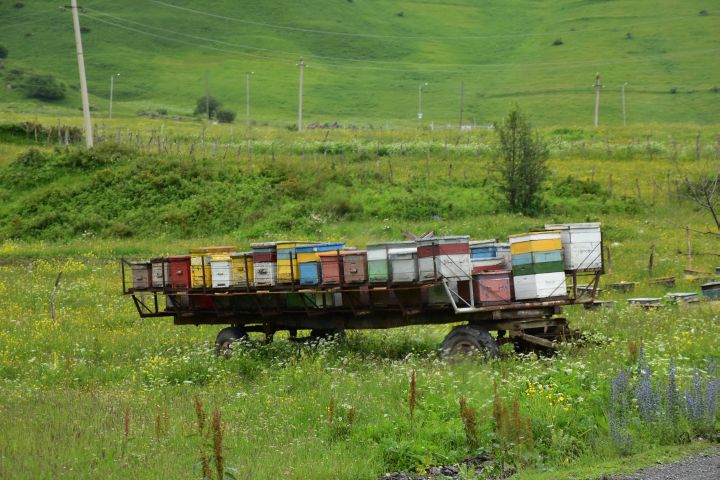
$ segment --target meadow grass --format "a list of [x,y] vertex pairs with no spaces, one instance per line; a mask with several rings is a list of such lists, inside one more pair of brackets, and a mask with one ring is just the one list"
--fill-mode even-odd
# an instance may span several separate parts
[[[37,219],[42,207],[65,216],[66,225],[95,212],[102,221],[119,221],[139,229],[133,238],[123,238],[101,228],[82,232],[55,229],[56,236],[20,229],[0,242],[0,430],[1,478],[158,478],[198,478],[197,465],[211,440],[198,433],[195,403],[201,400],[209,419],[215,408],[222,414],[225,465],[239,470],[239,478],[376,478],[390,470],[422,471],[430,465],[455,463],[471,455],[492,454],[491,472],[506,467],[519,468],[521,478],[589,478],[620,470],[625,462],[637,466],[699,448],[692,429],[683,437],[652,436],[642,423],[630,427],[634,442],[630,451],[615,448],[608,426],[610,382],[619,369],[634,368],[639,345],[656,373],[663,376],[674,362],[681,388],[690,385],[695,368],[705,369],[707,357],[718,358],[720,331],[717,303],[643,311],[624,304],[631,296],[662,296],[668,289],[650,285],[647,267],[650,242],[655,242],[655,276],[676,275],[676,291],[699,291],[699,279],[684,275],[687,226],[704,231],[709,215],[678,196],[674,183],[684,171],[706,173],[716,170],[716,160],[682,159],[678,165],[669,157],[622,159],[552,153],[546,210],[535,218],[505,213],[488,174],[492,158],[441,150],[428,159],[422,155],[361,156],[356,153],[309,157],[265,153],[233,163],[219,158],[177,158],[129,149],[116,163],[72,165],[72,161],[90,158],[41,146],[43,163],[18,170],[14,162],[30,145],[3,143],[1,218]],[[400,229],[498,238],[551,222],[602,221],[613,269],[603,278],[604,298],[619,301],[616,309],[589,312],[573,307],[564,311],[572,326],[588,334],[584,344],[569,345],[552,357],[508,354],[490,364],[471,359],[447,362],[439,358],[438,347],[450,326],[423,326],[384,331],[352,331],[344,343],[295,344],[280,335],[268,346],[256,335],[226,358],[212,354],[217,327],[176,327],[167,320],[142,320],[121,291],[118,257],[181,253],[198,244],[234,244],[244,249],[251,241],[300,235],[320,239],[343,239],[360,247],[371,241],[401,238]],[[504,454],[496,423],[496,404],[511,409],[517,400],[520,419],[529,419],[533,442]],[[189,171],[206,173],[192,179],[200,187],[180,205],[162,199],[163,182]],[[717,239],[693,232],[693,269],[710,273],[717,264]],[[152,223],[161,206],[180,213],[197,212],[191,232]],[[249,193],[254,181],[264,182],[263,202],[228,210],[226,199]],[[56,302],[57,320],[52,323],[48,311],[49,294],[58,272],[64,272]],[[622,294],[606,290],[610,282],[640,281],[636,293]],[[361,206],[356,211],[329,213],[322,209],[343,199]],[[413,137],[406,132],[388,132],[378,141],[390,144]],[[129,201],[130,205],[113,218],[102,208]],[[440,220],[418,207],[442,208]],[[442,146],[444,137],[432,132],[422,134]],[[222,189],[226,196],[205,195],[210,187]],[[608,140],[614,144],[630,141],[620,133]],[[48,195],[61,195],[69,205],[54,202]],[[92,184],[112,177],[125,178],[115,183]],[[610,173],[615,180],[612,197],[607,190]],[[682,135],[691,142],[695,132],[684,130]],[[308,215],[323,213],[308,224]],[[290,203],[299,210],[281,210]],[[671,173],[670,191],[664,184]]]
[[[517,101],[543,125],[592,124],[595,73],[602,73],[601,125],[622,125],[620,86],[626,82],[627,119],[631,123],[666,122],[716,123],[719,103],[717,65],[709,60],[717,53],[718,17],[706,0],[693,0],[682,3],[664,0],[648,4],[627,1],[574,3],[513,1],[481,6],[469,0],[457,1],[387,3],[378,0],[293,2],[216,1],[207,6],[178,0],[168,3],[217,15],[213,17],[137,0],[113,4],[89,0],[81,20],[87,30],[83,37],[91,102],[96,113],[107,117],[110,76],[120,72],[114,87],[114,115],[166,111],[173,116],[190,116],[208,81],[211,93],[238,114],[238,122],[245,121],[245,73],[252,70],[251,120],[278,126],[293,126],[297,121],[297,60],[303,55],[309,65],[305,73],[305,121],[413,128],[417,124],[418,86],[427,82],[423,96],[424,125],[458,125],[460,82],[465,83],[464,124],[486,125],[496,120]],[[76,116],[79,103],[78,80],[70,13],[48,0],[34,0],[18,10],[10,3],[0,4],[0,43],[8,48],[3,84],[13,87],[0,90],[3,111]],[[66,100],[48,104],[24,98],[23,86],[29,74],[52,74],[68,86]],[[257,23],[354,34],[350,37],[272,28]]]

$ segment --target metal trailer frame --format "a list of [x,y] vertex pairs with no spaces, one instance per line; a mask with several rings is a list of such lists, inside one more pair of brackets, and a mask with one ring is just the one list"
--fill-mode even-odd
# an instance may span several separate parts
[[[563,306],[593,304],[601,277],[604,272],[604,257],[600,270],[565,271],[569,291],[556,297],[489,305],[475,306],[472,279],[468,282],[470,298],[464,298],[458,290],[453,290],[446,279],[439,278],[431,282],[402,285],[346,285],[338,287],[304,287],[294,280],[293,264],[291,260],[291,283],[272,286],[253,286],[246,282],[245,286],[217,289],[207,287],[182,289],[152,287],[140,290],[134,290],[126,280],[126,268],[131,263],[122,257],[121,268],[123,294],[131,296],[141,318],[173,317],[175,325],[229,325],[247,332],[263,332],[269,341],[276,332],[287,330],[293,339],[299,330],[341,332],[347,329],[383,329],[417,325],[466,324],[485,331],[497,331],[497,344],[512,342],[531,348],[553,349],[556,342],[576,337],[578,332],[570,330],[566,319],[559,316]],[[430,304],[422,301],[425,295],[423,290],[442,286],[448,298],[448,304]],[[343,306],[326,306],[325,294],[342,294]],[[303,306],[287,307],[287,294],[298,294]],[[319,305],[309,297],[322,293],[323,305]],[[361,292],[366,292],[368,301],[361,302]],[[393,294],[397,303],[391,304],[386,301]],[[166,269],[163,265],[163,286],[168,283],[164,277]],[[587,283],[579,284],[580,278],[587,278]],[[196,300],[202,300],[206,304],[198,306]],[[204,278],[205,267],[203,259],[202,269]]]

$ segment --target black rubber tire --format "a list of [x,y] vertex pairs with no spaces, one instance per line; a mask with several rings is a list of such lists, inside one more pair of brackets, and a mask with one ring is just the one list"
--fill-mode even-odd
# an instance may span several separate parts
[[215,345],[217,354],[227,354],[230,350],[233,343],[239,340],[244,340],[248,338],[248,335],[245,329],[241,327],[226,327],[217,334]]
[[487,330],[475,325],[463,325],[454,327],[444,340],[441,347],[441,352],[444,357],[449,357],[479,353],[487,359],[498,357],[499,353],[498,346],[495,340]]
[[310,333],[310,340],[342,341],[348,337],[344,329],[312,329]]

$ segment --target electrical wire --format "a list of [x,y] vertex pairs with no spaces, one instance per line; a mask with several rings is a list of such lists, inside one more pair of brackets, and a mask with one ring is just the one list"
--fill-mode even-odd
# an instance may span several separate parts
[[8,25],[2,25],[0,28],[4,30],[16,27],[32,24],[40,23],[49,20],[57,18],[57,13],[51,12],[47,12],[49,17],[39,18],[41,19],[32,20],[25,22],[15,23]]
[[[591,60],[564,62],[510,63],[480,64],[452,64],[401,62],[383,61],[307,55],[311,58],[319,58],[336,62],[350,61],[360,63],[400,65],[410,67],[420,67],[432,69],[436,72],[443,72],[437,68],[502,69],[510,67],[527,67],[538,68],[553,67],[592,66],[639,63],[657,58],[663,58],[690,55],[697,55],[718,52],[720,48],[711,49],[675,52],[645,56],[641,58],[620,59],[607,61],[603,60]],[[228,53],[282,63],[288,63],[293,60],[281,59],[232,50],[223,49],[207,45],[202,45],[145,31],[99,18],[95,15],[81,14],[85,17],[116,27],[166,40]],[[173,34],[232,47],[247,48],[253,48],[271,53],[280,53],[301,56],[296,53],[265,49],[227,42],[206,37],[197,36],[127,20],[99,11],[93,9],[94,13],[129,22]],[[406,69],[347,65],[339,63],[328,63],[327,66],[346,68],[356,68],[372,70],[403,71],[413,71]]]
[[294,31],[302,33],[354,37],[388,39],[413,39],[436,40],[457,40],[510,38],[551,36],[587,32],[595,32],[646,24],[662,23],[676,21],[681,18],[694,17],[693,15],[680,15],[652,21],[638,22],[616,27],[601,27],[593,29],[573,30],[566,30],[557,32],[500,34],[482,35],[439,36],[435,35],[388,35],[364,33],[343,32],[295,27],[248,20],[208,12],[172,4],[158,0],[151,0],[149,2],[165,7],[189,12],[195,14],[262,27],[276,29]]

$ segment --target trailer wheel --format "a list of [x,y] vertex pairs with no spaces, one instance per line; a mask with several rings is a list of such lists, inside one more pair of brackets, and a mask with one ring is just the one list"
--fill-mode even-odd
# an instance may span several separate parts
[[247,339],[248,335],[245,329],[240,327],[226,327],[217,334],[215,345],[217,354],[226,354],[230,350],[231,346],[235,341]]
[[497,344],[489,332],[481,327],[474,325],[464,325],[454,327],[444,340],[441,347],[442,356],[449,357],[460,355],[467,355],[479,352],[486,358],[493,358],[497,357],[499,353]]

